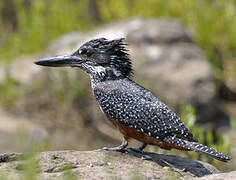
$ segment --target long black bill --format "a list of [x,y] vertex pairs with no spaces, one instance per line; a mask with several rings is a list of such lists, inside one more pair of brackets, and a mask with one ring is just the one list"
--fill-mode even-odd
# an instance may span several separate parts
[[47,58],[41,59],[34,62],[35,64],[43,66],[60,67],[70,66],[71,67],[79,67],[81,65],[82,61],[83,60],[79,57],[71,55],[66,55],[62,56],[58,56]]

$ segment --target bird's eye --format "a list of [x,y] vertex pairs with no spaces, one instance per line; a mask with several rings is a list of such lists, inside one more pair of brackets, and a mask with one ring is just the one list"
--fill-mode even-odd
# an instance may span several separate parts
[[79,52],[79,54],[83,55],[90,56],[92,55],[92,51],[88,49],[80,49]]

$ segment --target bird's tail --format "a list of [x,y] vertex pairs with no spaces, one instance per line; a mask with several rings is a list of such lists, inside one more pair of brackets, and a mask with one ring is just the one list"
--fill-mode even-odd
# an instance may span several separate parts
[[230,160],[230,157],[227,156],[222,153],[218,152],[214,149],[206,146],[197,142],[191,142],[186,140],[180,139],[176,137],[167,137],[163,140],[166,142],[168,142],[187,149],[190,150],[197,152],[199,152],[207,155],[219,160],[222,161],[226,162]]

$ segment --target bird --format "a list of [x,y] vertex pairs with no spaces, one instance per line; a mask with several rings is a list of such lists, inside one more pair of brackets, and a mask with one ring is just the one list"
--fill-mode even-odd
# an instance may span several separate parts
[[142,143],[138,148],[132,148],[138,152],[143,152],[143,149],[148,145],[154,145],[167,150],[176,149],[184,151],[193,151],[205,154],[218,160],[225,162],[229,161],[231,158],[214,149],[200,143],[187,128],[175,112],[173,111],[155,95],[150,91],[137,83],[133,79],[133,72],[132,63],[127,49],[127,45],[125,38],[122,38],[109,40],[105,38],[97,38],[86,42],[74,52],[70,54],[40,59],[34,62],[37,65],[53,67],[78,67],[87,73],[90,77],[92,90],[100,108],[107,118],[120,132],[124,136],[121,145],[114,147],[105,147],[102,149],[109,151],[121,151],[121,152],[127,148],[129,139],[135,139]]

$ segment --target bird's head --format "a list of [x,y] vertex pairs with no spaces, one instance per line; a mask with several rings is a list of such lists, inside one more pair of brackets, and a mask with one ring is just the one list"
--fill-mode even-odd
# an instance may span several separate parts
[[126,44],[123,39],[108,40],[104,38],[97,39],[91,40],[81,46],[78,50],[73,53],[69,55],[57,56],[39,60],[35,62],[35,64],[44,66],[59,67],[63,67],[67,66],[72,67],[78,67],[89,73],[92,78],[107,78],[102,76],[107,76],[108,79],[112,79],[128,77],[131,75],[132,71],[131,62],[128,56],[126,48],[125,49]]

